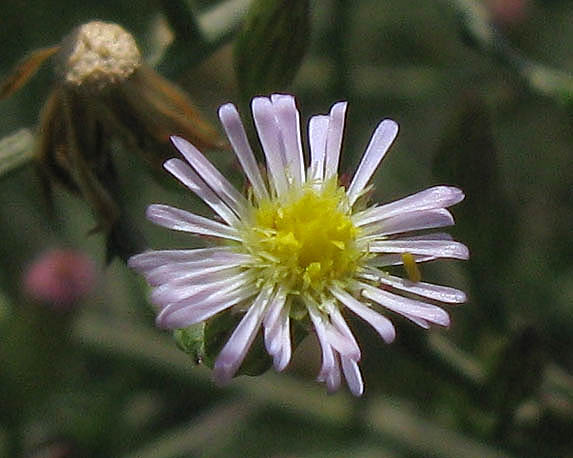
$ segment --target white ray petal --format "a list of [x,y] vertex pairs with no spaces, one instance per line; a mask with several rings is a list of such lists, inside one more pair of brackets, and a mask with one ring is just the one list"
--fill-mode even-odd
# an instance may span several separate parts
[[267,350],[269,354],[274,355],[279,350],[278,347],[280,340],[279,334],[282,330],[278,324],[281,314],[285,308],[286,295],[286,289],[283,285],[279,285],[277,291],[271,300],[267,309],[263,320],[264,332],[264,339]]
[[378,125],[362,158],[347,192],[350,205],[353,205],[368,183],[386,153],[396,137],[398,132],[398,124],[391,120],[385,119]]
[[[240,289],[226,295],[214,295],[209,296],[200,302],[189,303],[189,301],[185,301],[186,306],[182,308],[181,304],[173,304],[163,309],[158,315],[156,319],[156,325],[161,328],[170,329],[175,329],[184,328],[203,321],[220,312],[248,299],[260,291],[252,284]],[[179,305],[179,308],[175,307]]]
[[165,306],[158,308],[164,317],[187,308],[193,308],[205,306],[213,303],[226,301],[236,296],[241,296],[247,293],[250,295],[258,293],[255,287],[255,282],[251,279],[248,281],[236,277],[233,281],[215,281],[208,283],[199,285],[191,291],[181,297],[184,297],[178,301],[176,296],[174,301],[165,303]]
[[269,355],[274,356],[280,352],[282,329],[277,320],[272,327],[264,327],[264,340],[265,346]]
[[284,157],[288,177],[293,179],[293,185],[301,185],[304,181],[304,160],[302,146],[302,141],[300,127],[300,116],[296,106],[295,99],[292,95],[272,94],[271,99],[274,108],[276,117],[281,130],[281,135],[284,147],[285,156]]
[[324,380],[326,383],[327,391],[330,395],[335,392],[340,388],[341,382],[340,359],[337,353],[333,352],[334,364],[332,368],[326,375]]
[[230,225],[235,226],[239,225],[239,220],[236,214],[205,182],[187,163],[182,160],[174,158],[169,160],[164,163],[164,168],[177,178],[183,184],[200,198],[216,213],[226,222]]
[[469,258],[469,252],[466,246],[459,242],[452,241],[432,240],[386,240],[370,242],[369,249],[370,253],[383,253],[387,254],[396,253],[403,253],[408,252],[414,255],[432,256],[438,258],[449,258],[465,260]]
[[321,369],[317,378],[320,381],[325,381],[328,377],[335,369],[338,364],[331,346],[327,337],[326,328],[324,323],[324,319],[318,310],[313,306],[308,306],[308,312],[312,322],[319,342],[321,347],[322,359],[322,364]]
[[374,222],[368,225],[362,226],[360,234],[361,238],[366,238],[379,237],[408,232],[441,227],[450,226],[454,224],[454,220],[450,212],[445,209],[436,209],[417,212],[410,212]]
[[142,273],[173,263],[184,263],[202,260],[208,258],[216,253],[224,252],[229,253],[234,253],[230,247],[215,247],[209,248],[185,250],[150,250],[131,257],[128,262],[129,267],[137,270]]
[[354,223],[359,226],[365,225],[384,218],[388,218],[400,214],[416,211],[430,210],[440,208],[445,208],[453,205],[463,200],[464,196],[463,192],[457,188],[449,186],[436,186],[398,200],[379,206],[369,208],[361,212],[355,214],[352,218]]
[[[397,265],[403,265],[403,259],[401,254],[379,254],[367,260],[367,265],[375,267],[383,267]],[[439,233],[435,233],[416,235],[400,236],[395,238],[391,238],[388,240],[395,240],[404,242],[411,241],[430,241],[434,240],[449,241],[453,241],[453,238],[450,234],[437,232]],[[438,259],[438,256],[420,255],[413,255],[415,262],[419,263],[432,261]]]
[[210,257],[184,262],[165,264],[143,273],[148,282],[152,286],[157,286],[164,283],[185,278],[189,275],[193,275],[200,272],[203,272],[208,269],[212,272],[223,270],[240,266],[247,266],[255,259],[247,254],[222,251],[223,252],[217,252]]
[[352,359],[356,361],[360,360],[361,356],[360,349],[353,334],[339,310],[337,306],[331,303],[327,308],[331,321],[334,326],[348,341],[351,345],[350,352],[346,352],[344,353],[339,351],[343,357],[347,357]]
[[452,241],[453,237],[449,234],[444,232],[433,232],[431,233],[415,235],[411,235],[392,237],[391,240],[400,240],[405,241],[410,240],[414,241],[421,240],[445,240]]
[[149,220],[157,224],[174,230],[188,232],[200,235],[209,236],[238,241],[243,240],[240,234],[235,228],[188,212],[171,206],[159,204],[154,204],[149,206],[146,213]]
[[215,293],[220,295],[238,288],[246,284],[254,282],[257,278],[249,271],[241,271],[237,269],[223,272],[212,273],[206,276],[196,275],[190,278],[178,279],[165,283],[157,287],[152,291],[151,298],[152,303],[160,307],[162,307],[183,301],[189,298],[197,298],[197,294],[202,293],[201,297]]
[[401,315],[408,319],[419,326],[425,329],[430,329],[430,324],[424,319],[417,317],[417,316],[405,313],[401,313]]
[[179,281],[183,281],[194,278],[195,282],[200,282],[199,278],[208,278],[217,273],[224,275],[231,273],[236,273],[241,272],[236,268],[244,266],[242,261],[235,261],[227,263],[193,263],[194,267],[188,266],[184,264],[176,264],[164,266],[148,273],[146,279],[150,286],[158,286],[170,282]]
[[270,100],[265,97],[255,97],[252,101],[252,109],[254,121],[266,160],[269,179],[278,196],[284,195],[288,188],[288,180],[286,174],[283,147],[281,137],[281,132],[274,112],[274,108]]
[[325,174],[324,178],[328,179],[336,175],[338,171],[341,148],[344,130],[345,117],[347,106],[347,102],[338,102],[332,106],[329,115],[329,119],[326,143],[325,162]]
[[267,307],[267,312],[264,318],[264,326],[269,328],[273,328],[285,304],[287,293],[286,289],[284,285],[280,284],[277,291],[272,300],[268,308]]
[[174,145],[183,155],[188,162],[197,173],[205,182],[239,217],[245,214],[249,205],[246,199],[211,163],[196,147],[181,137],[172,136],[171,140]]
[[422,282],[413,282],[408,280],[371,269],[367,272],[358,274],[359,277],[384,284],[401,291],[407,292],[438,301],[452,304],[465,302],[467,300],[466,295],[463,291],[450,287]]
[[388,309],[394,311],[407,317],[412,316],[433,323],[443,326],[449,326],[450,321],[448,313],[444,310],[434,305],[396,295],[379,289],[367,284],[360,282],[362,289],[361,293],[366,298],[374,301]]
[[291,307],[287,306],[281,309],[279,318],[274,322],[272,327],[264,327],[264,337],[265,345],[269,354],[273,357],[273,365],[277,371],[281,371],[287,366],[290,361],[291,353],[290,330],[290,320],[289,315]]
[[362,395],[364,390],[364,386],[360,370],[358,365],[356,361],[352,359],[341,356],[341,360],[343,372],[347,383],[349,388],[351,392],[354,396],[358,397]]
[[[377,267],[385,267],[389,266],[402,265],[404,264],[402,256],[399,254],[381,254],[369,259],[366,261],[368,266]],[[437,259],[437,256],[422,256],[414,255],[414,259],[416,263],[429,262]]]
[[354,313],[372,326],[378,333],[386,343],[390,343],[394,340],[396,335],[394,327],[390,320],[370,308],[365,304],[355,298],[341,288],[337,287],[330,288],[332,294]]
[[222,385],[230,381],[242,363],[260,327],[264,314],[265,309],[273,292],[273,287],[267,287],[262,289],[257,297],[237,326],[216,359],[213,370],[213,378],[217,384]]
[[290,317],[288,308],[284,308],[281,312],[281,316],[277,324],[281,328],[280,339],[280,347],[281,349],[279,353],[274,355],[273,361],[275,369],[280,372],[286,368],[290,361],[292,351],[290,333]]
[[329,116],[323,115],[318,115],[311,117],[308,126],[308,133],[310,149],[311,161],[310,168],[309,166],[307,181],[322,181],[324,177],[324,168],[326,148],[326,143],[328,131],[329,120]]
[[234,152],[252,186],[255,197],[259,201],[269,198],[267,189],[261,174],[256,160],[238,112],[236,108],[233,104],[228,103],[220,107],[218,112],[220,120],[232,146]]
[[342,333],[330,323],[326,322],[325,325],[325,330],[327,339],[332,348],[342,355],[355,359],[360,359],[360,351],[354,339],[350,339],[347,335]]

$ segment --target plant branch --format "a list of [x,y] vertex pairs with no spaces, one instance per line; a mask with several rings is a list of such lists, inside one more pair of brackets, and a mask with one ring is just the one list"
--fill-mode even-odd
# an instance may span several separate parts
[[494,26],[489,19],[489,16],[483,4],[472,0],[440,0],[447,4],[459,14],[464,30],[472,40],[474,45],[484,53],[491,55],[517,72],[532,90],[568,104],[573,104],[573,75],[559,69],[550,67],[530,59],[512,46],[507,40]]

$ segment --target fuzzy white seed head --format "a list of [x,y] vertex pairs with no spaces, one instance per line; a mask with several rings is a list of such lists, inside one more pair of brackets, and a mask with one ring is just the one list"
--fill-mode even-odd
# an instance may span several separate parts
[[57,57],[57,73],[64,80],[65,84],[88,90],[98,91],[122,82],[130,76],[142,63],[141,54],[133,37],[119,25],[97,21],[84,24],[76,29],[64,39]]

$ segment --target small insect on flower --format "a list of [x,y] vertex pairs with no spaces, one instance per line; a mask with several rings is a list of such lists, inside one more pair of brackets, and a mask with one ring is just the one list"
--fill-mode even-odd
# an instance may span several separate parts
[[202,118],[185,93],[145,64],[133,36],[117,24],[93,21],[76,28],[57,46],[35,51],[22,60],[0,86],[0,99],[8,96],[24,85],[47,59],[54,58],[56,82],[41,112],[36,156],[40,171],[47,184],[57,183],[78,194],[88,202],[97,217],[99,228],[110,232],[120,215],[118,185],[112,159],[112,146],[117,139],[127,149],[140,154],[151,165],[159,170],[162,164],[170,155],[169,135],[176,134],[184,136],[202,148],[213,149],[227,146],[213,126]]
[[408,252],[404,252],[401,256],[405,271],[410,281],[415,282],[420,282],[422,276],[419,268],[416,263],[416,261],[413,254]]
[[[441,258],[468,259],[468,249],[445,233],[428,233],[428,230],[453,225],[453,217],[446,208],[461,201],[464,196],[461,190],[447,186],[433,187],[391,203],[369,205],[365,202],[372,176],[397,135],[398,125],[387,118],[378,125],[348,187],[339,185],[338,170],[346,108],[346,102],[335,103],[328,115],[314,115],[309,122],[310,164],[304,162],[299,115],[293,96],[274,94],[270,98],[257,97],[252,100],[253,118],[266,160],[266,175],[261,174],[235,105],[225,104],[219,110],[219,117],[252,189],[252,199],[247,199],[191,144],[177,136],[171,140],[186,160],[175,158],[165,162],[165,168],[211,207],[221,221],[210,219],[165,205],[151,205],[146,212],[150,220],[167,228],[221,239],[219,246],[187,250],[150,251],[131,257],[129,265],[143,274],[153,289],[151,297],[158,311],[157,324],[162,328],[179,329],[216,319],[222,312],[232,308],[241,318],[217,356],[214,365],[214,377],[217,383],[226,383],[237,373],[261,328],[264,343],[277,371],[282,371],[289,364],[293,348],[292,324],[301,324],[306,330],[315,332],[322,350],[322,365],[318,378],[330,392],[339,389],[343,375],[351,392],[357,396],[363,394],[363,380],[358,366],[361,350],[346,321],[346,315],[352,313],[369,323],[387,343],[395,340],[395,328],[384,312],[400,315],[427,329],[432,324],[449,326],[449,314],[436,304],[456,304],[467,300],[462,290],[421,282],[416,264]],[[412,281],[387,273],[384,268],[404,264]]]

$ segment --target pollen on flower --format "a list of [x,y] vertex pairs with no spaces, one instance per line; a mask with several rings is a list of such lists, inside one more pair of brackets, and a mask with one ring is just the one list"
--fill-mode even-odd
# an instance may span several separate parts
[[318,188],[308,185],[295,189],[281,199],[268,199],[261,202],[253,211],[251,227],[246,229],[245,246],[249,252],[262,260],[263,277],[288,285],[290,290],[295,293],[306,293],[320,296],[326,285],[333,281],[343,282],[353,276],[363,255],[357,244],[358,228],[351,222],[350,209],[344,188],[337,186],[335,179],[331,179]]

